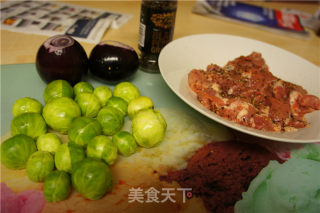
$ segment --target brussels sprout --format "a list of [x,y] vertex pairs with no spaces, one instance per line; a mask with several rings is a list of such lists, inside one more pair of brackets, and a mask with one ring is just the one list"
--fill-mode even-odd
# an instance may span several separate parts
[[84,150],[81,146],[71,142],[60,145],[59,148],[58,148],[54,158],[56,167],[58,170],[65,171],[71,173],[75,164],[85,158],[85,154]]
[[26,168],[27,161],[31,154],[37,151],[36,145],[34,141],[31,137],[24,135],[20,134],[12,137],[4,141],[1,145],[1,163],[5,165],[7,168],[14,169],[22,169]]
[[45,177],[54,169],[54,161],[53,157],[49,152],[43,151],[37,151],[32,154],[29,158],[27,164],[26,171],[28,176],[30,180],[37,182],[39,182],[44,181]]
[[92,85],[87,82],[86,82],[80,81],[82,82],[78,82],[73,88],[74,92],[75,97],[76,96],[81,93],[93,93],[94,89]]
[[106,106],[108,106],[113,107],[117,109],[122,112],[125,117],[128,111],[128,103],[123,99],[119,97],[112,97],[107,101]]
[[128,105],[128,114],[131,120],[132,118],[133,120],[134,115],[141,110],[146,109],[152,109],[154,106],[152,99],[151,99],[148,97],[143,96],[139,96],[131,101],[130,102]]
[[112,98],[112,91],[109,87],[105,86],[100,86],[95,88],[93,93],[97,96],[102,106],[105,106],[106,104],[106,103],[111,96]]
[[109,165],[115,164],[114,163],[117,158],[117,148],[115,144],[106,136],[102,135],[94,137],[88,144],[87,149],[87,156],[90,157],[94,158],[101,159],[107,163]]
[[81,114],[84,116],[91,117],[96,117],[101,107],[101,105],[99,99],[92,93],[81,93],[76,96],[75,100],[78,104],[79,105],[81,110]]
[[102,126],[102,130],[105,135],[113,135],[121,129],[124,123],[124,116],[119,110],[112,107],[106,106],[100,110],[98,114],[97,119],[101,125]]
[[101,134],[102,130],[100,123],[96,120],[92,118],[86,117],[79,117],[74,120],[71,125],[68,131],[68,135],[70,140],[75,143],[82,146],[86,146],[90,140],[96,136]]
[[45,103],[49,103],[52,100],[56,98],[62,97],[66,97],[73,98],[73,89],[71,85],[65,80],[55,80],[51,82],[50,82],[45,89],[43,95]]
[[61,144],[62,143],[60,139],[56,134],[52,133],[46,133],[48,134],[44,134],[38,137],[36,144],[39,151],[47,151],[53,154],[55,154],[58,148]]
[[151,109],[147,109],[139,112],[135,115],[133,119],[131,124],[132,128],[132,133],[137,143],[141,146],[146,148],[150,148],[153,147],[162,141],[165,135],[165,133],[167,125],[165,120],[159,111]]
[[41,135],[46,133],[47,131],[47,126],[45,121],[41,115],[42,114],[36,113],[26,113],[15,116],[11,122],[11,133],[12,135],[23,134],[27,135],[35,139]]
[[123,155],[124,156],[129,156],[137,151],[137,145],[135,140],[133,136],[129,132],[123,131],[119,131],[119,132],[115,134],[112,138],[112,142],[117,146],[119,153]]
[[72,184],[77,191],[84,197],[91,200],[95,200],[99,199],[107,192],[111,190],[112,186],[112,174],[109,168],[106,164],[99,160],[87,158],[77,164],[72,175]]
[[14,105],[13,103],[12,113],[14,116],[14,117],[24,113],[42,113],[42,109],[43,107],[41,103],[37,100],[29,97],[23,97],[25,98],[21,98],[15,101]]
[[122,82],[118,84],[117,84],[114,89],[113,92],[113,96],[120,97],[124,99],[128,103],[132,100],[140,96],[140,93],[137,87],[136,86],[129,82]]
[[44,182],[44,189],[43,191],[46,201],[51,202],[56,202],[67,199],[71,191],[71,179],[68,173],[61,171],[56,170],[47,175]]
[[53,100],[47,104],[45,106],[43,110],[43,116],[47,124],[53,129],[63,134],[65,134],[69,128],[74,118],[82,116],[81,115],[81,111],[77,103],[70,98],[66,97],[61,97]]

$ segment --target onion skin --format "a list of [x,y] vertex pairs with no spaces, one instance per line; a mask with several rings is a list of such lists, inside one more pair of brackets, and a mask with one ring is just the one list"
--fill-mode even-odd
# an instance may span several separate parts
[[88,70],[88,58],[86,53],[82,46],[75,40],[71,37],[66,35],[57,35],[50,38],[43,43],[39,49],[36,58],[36,67],[41,79],[48,83],[54,80],[61,79],[68,81],[71,85],[75,85],[77,82],[81,81],[82,77],[87,74]]
[[134,74],[137,70],[139,66],[139,61],[138,56],[135,50],[131,47],[120,42],[114,41],[103,41],[96,45],[91,52],[89,59],[89,69],[93,76],[102,81],[109,83],[115,83],[123,80],[128,78]]

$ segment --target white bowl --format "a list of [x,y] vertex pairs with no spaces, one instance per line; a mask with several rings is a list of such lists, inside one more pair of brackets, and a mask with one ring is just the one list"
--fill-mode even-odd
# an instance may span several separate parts
[[299,85],[306,89],[309,93],[319,97],[320,93],[320,68],[304,59],[294,54],[275,46],[251,39],[235,36],[220,34],[202,34],[184,37],[173,41],[164,47],[159,56],[159,66],[161,74],[168,85],[182,100],[199,112],[217,122],[229,127],[248,134],[271,140],[296,143],[320,142],[320,111],[313,112],[306,115],[306,119],[312,126],[303,128],[293,132],[283,132],[281,133],[258,130],[237,124],[219,116],[204,107],[188,87],[187,76],[190,71],[195,68],[205,70],[207,65],[213,63],[222,66],[228,62],[242,55],[249,55],[252,51],[260,52],[268,65],[270,70],[276,77]]

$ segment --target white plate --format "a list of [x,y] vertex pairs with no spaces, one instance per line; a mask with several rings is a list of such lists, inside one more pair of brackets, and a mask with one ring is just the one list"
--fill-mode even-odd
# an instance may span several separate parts
[[299,143],[320,142],[320,112],[318,111],[306,115],[306,119],[312,126],[293,132],[278,133],[274,132],[268,132],[247,127],[237,124],[219,116],[202,106],[192,91],[188,88],[187,76],[190,71],[195,68],[205,70],[207,65],[211,63],[217,64],[223,66],[229,61],[242,55],[249,55],[252,51],[260,52],[268,65],[271,72],[276,76],[282,79],[302,86],[307,90],[309,94],[320,95],[320,68],[304,59],[296,55],[272,45],[255,40],[241,37],[221,34],[202,34],[198,35],[194,35],[174,40],[164,47],[159,56],[159,66],[161,74],[168,85],[180,98],[192,107],[204,115],[222,124],[245,133],[264,138],[278,141]]

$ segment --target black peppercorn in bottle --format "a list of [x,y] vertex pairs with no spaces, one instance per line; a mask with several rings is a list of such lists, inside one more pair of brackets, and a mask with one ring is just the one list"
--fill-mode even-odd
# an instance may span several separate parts
[[155,73],[159,73],[158,60],[159,54],[161,50],[165,45],[171,41],[173,36],[174,30],[175,19],[177,7],[177,0],[142,0],[141,9],[140,19],[139,34],[139,49],[141,53],[140,56],[140,66],[141,70],[148,72]]

